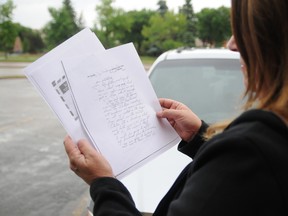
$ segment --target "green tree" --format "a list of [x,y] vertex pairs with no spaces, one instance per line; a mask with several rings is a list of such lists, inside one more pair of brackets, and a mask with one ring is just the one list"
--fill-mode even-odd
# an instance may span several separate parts
[[182,14],[174,14],[173,12],[167,11],[163,17],[159,13],[152,16],[149,22],[149,26],[144,26],[142,33],[145,38],[145,45],[147,49],[148,54],[154,55],[158,55],[167,50],[183,46],[182,36],[185,31],[185,28],[187,24],[186,17]]
[[12,0],[7,0],[7,2],[3,4],[0,4],[0,50],[4,51],[5,56],[6,60],[8,57],[8,53],[12,51],[15,40],[17,36],[17,31],[15,25],[12,21],[13,9],[14,11],[15,7]]
[[225,41],[228,40],[231,34],[230,19],[230,9],[226,7],[222,6],[221,8],[215,9],[205,8],[200,11],[197,15],[198,21],[198,26],[199,38],[203,41],[205,45],[216,46],[222,46]]
[[44,42],[41,36],[41,32],[37,30],[34,30],[30,28],[25,27],[19,24],[16,24],[18,34],[21,39],[23,47],[23,52],[32,53],[36,53],[41,52],[44,50],[45,46]]
[[115,0],[101,0],[100,4],[96,6],[96,11],[98,19],[97,18],[97,23],[95,26],[94,30],[99,39],[102,43],[104,47],[109,48],[114,46],[113,31],[111,25],[114,14],[115,16],[116,10],[112,7],[112,3],[116,2],[115,1]]
[[13,11],[15,8],[15,6],[12,0],[7,0],[7,2],[2,4],[0,2],[0,23],[2,23],[6,21],[12,21]]
[[185,45],[186,46],[191,47],[195,46],[195,41],[197,29],[196,28],[196,17],[194,13],[193,7],[191,1],[192,0],[186,0],[184,5],[181,7],[179,12],[185,15],[187,22],[186,30],[183,35],[183,41]]
[[98,17],[98,25],[96,25],[94,30],[99,39],[106,48],[110,48],[122,43],[125,41],[125,37],[130,33],[131,26],[133,21],[130,16],[127,16],[127,15],[123,9],[115,8],[111,7],[113,2],[114,4],[115,0],[102,0],[100,5],[96,6],[96,10]]
[[48,9],[52,19],[44,28],[45,37],[47,44],[50,49],[56,46],[75,34],[76,33],[84,27],[79,25],[81,22],[81,17],[78,19],[76,15],[75,11],[72,6],[72,4],[70,0],[63,0],[62,6],[60,9],[50,8]]
[[161,16],[165,16],[163,15],[168,11],[168,7],[166,3],[166,0],[159,0],[157,4],[159,6],[158,11],[161,15]]
[[144,52],[144,51],[142,46],[145,39],[143,35],[142,34],[143,27],[149,25],[149,21],[152,16],[155,15],[156,12],[149,10],[143,9],[140,11],[135,11],[137,10],[127,12],[125,16],[129,16],[132,21],[132,24],[130,30],[123,38],[122,43],[133,42],[138,52],[140,53]]

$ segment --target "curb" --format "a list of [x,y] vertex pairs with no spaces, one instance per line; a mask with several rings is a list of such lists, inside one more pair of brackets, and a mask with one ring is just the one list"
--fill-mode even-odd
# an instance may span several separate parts
[[0,69],[1,67],[16,68],[23,68],[29,65],[30,64],[32,63],[30,62],[0,62]]
[[[0,80],[3,79],[22,79],[27,77],[22,73],[21,72],[22,69],[28,66],[32,62],[0,62],[0,68],[2,71],[0,74]],[[7,72],[5,72],[5,67],[7,70]]]

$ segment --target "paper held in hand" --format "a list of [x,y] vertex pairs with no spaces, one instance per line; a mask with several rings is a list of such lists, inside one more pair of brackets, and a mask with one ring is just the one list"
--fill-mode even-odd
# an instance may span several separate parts
[[160,104],[146,73],[141,61],[132,43],[106,50],[93,32],[86,28],[63,43],[24,69],[24,73],[40,93],[59,119],[65,129],[75,142],[83,138],[89,140],[94,147],[109,161],[117,178],[124,177],[179,142],[180,138],[166,119],[160,119],[156,118],[156,112],[161,110]]

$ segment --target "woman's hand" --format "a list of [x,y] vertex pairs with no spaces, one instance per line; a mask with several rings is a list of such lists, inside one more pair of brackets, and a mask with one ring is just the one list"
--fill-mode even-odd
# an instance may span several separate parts
[[163,111],[157,113],[157,116],[161,118],[167,118],[167,119],[177,132],[181,138],[185,141],[191,141],[197,133],[202,123],[198,116],[191,111],[188,107],[183,104],[179,102],[174,100],[161,98],[159,101],[163,109]]
[[112,169],[110,165],[102,155],[96,150],[95,150],[87,140],[80,140],[76,145],[68,135],[64,141],[65,149],[70,161],[70,167],[72,171],[73,171],[80,177],[88,184],[90,185],[92,182],[94,180],[101,177],[114,177]]

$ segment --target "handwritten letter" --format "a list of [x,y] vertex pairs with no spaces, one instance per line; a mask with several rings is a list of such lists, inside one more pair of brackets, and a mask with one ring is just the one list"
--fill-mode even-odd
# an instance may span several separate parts
[[156,126],[151,122],[151,118],[149,114],[145,109],[145,105],[141,103],[141,101],[136,91],[132,80],[127,75],[124,65],[119,65],[107,70],[92,74],[87,76],[93,84],[92,88],[95,93],[95,99],[100,104],[109,127],[111,130],[121,148],[126,148],[140,142],[144,141],[155,134],[155,130]]
[[101,152],[110,163],[113,169],[115,175],[119,178],[123,177],[145,163],[174,145],[179,142],[179,137],[169,123],[165,120],[159,120],[156,116],[156,112],[161,110],[158,100],[137,53],[132,43],[118,47],[113,48],[102,53],[92,55],[77,64],[77,59],[63,60],[65,71],[79,117],[90,138],[99,152]]

